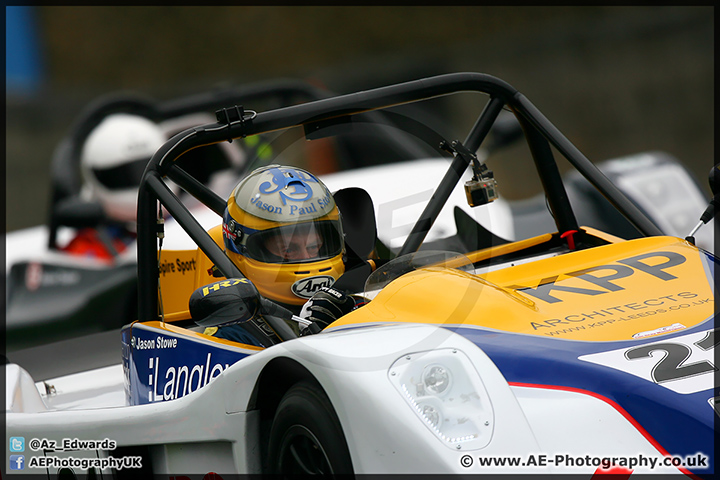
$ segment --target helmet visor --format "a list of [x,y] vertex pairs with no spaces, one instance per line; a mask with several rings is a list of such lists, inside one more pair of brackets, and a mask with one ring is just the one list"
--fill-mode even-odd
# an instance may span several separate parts
[[99,183],[109,190],[120,190],[139,187],[144,171],[151,158],[147,157],[123,163],[123,164],[107,168],[91,168],[91,172],[96,178]]
[[324,220],[299,223],[255,232],[248,236],[243,253],[249,258],[266,263],[301,263],[317,261],[334,257],[342,253],[342,229],[339,221]]

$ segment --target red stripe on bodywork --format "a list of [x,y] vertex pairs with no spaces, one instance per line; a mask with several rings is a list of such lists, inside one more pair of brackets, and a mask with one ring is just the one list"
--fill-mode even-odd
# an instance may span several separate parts
[[[614,401],[606,397],[595,392],[577,388],[564,386],[536,384],[516,382],[507,382],[511,386],[566,391],[578,393],[591,396],[605,402],[612,407],[637,429],[638,432],[664,456],[672,456],[625,410],[618,404]],[[687,469],[680,467],[676,467],[682,473],[690,477],[698,480],[702,480]]]

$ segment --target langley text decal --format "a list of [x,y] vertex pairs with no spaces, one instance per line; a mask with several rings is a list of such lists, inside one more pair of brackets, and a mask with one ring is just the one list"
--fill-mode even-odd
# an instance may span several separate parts
[[206,385],[230,365],[226,363],[222,364],[212,362],[212,353],[208,353],[204,364],[184,365],[178,367],[161,365],[161,357],[150,357],[148,367],[150,374],[148,382],[151,389],[148,393],[148,401],[153,402],[170,400],[184,396],[189,393],[193,392]]

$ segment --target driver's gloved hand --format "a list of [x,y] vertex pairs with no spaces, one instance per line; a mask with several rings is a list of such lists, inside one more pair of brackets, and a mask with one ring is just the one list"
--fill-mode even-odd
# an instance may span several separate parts
[[355,302],[353,298],[338,290],[331,287],[321,287],[303,306],[299,316],[312,322],[309,326],[301,329],[301,335],[305,335],[317,333],[339,318],[353,310],[355,306]]

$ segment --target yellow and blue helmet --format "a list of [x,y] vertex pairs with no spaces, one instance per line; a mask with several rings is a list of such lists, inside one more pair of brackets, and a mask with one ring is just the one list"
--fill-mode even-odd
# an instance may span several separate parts
[[344,272],[343,256],[345,252],[340,214],[330,191],[317,177],[303,169],[291,166],[269,165],[253,171],[238,184],[229,197],[223,218],[222,230],[226,254],[255,285],[260,293],[271,300],[290,305],[301,305],[323,286],[331,286]]

